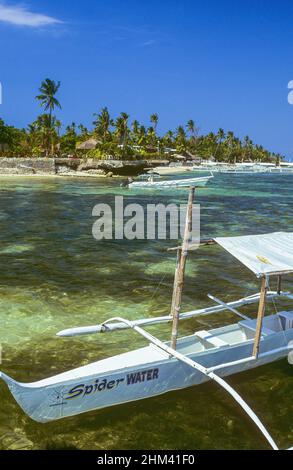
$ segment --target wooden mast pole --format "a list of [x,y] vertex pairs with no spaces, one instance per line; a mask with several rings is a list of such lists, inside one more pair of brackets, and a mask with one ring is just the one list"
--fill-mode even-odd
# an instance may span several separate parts
[[187,210],[184,235],[182,246],[178,249],[177,254],[177,262],[175,274],[173,293],[172,300],[171,311],[171,315],[173,318],[172,332],[171,339],[171,347],[176,350],[178,331],[181,304],[185,273],[186,261],[188,253],[188,250],[192,228],[192,213],[194,198],[195,191],[195,187],[191,187],[189,192],[189,196]]
[[257,360],[259,353],[259,351],[261,336],[263,320],[265,313],[266,308],[267,292],[268,291],[267,282],[266,276],[263,276],[262,279],[259,305],[257,321],[256,332],[253,350],[253,355]]

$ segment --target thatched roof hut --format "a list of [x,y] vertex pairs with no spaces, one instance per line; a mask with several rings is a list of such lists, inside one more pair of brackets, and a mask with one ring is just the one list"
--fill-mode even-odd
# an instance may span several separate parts
[[90,150],[95,149],[99,141],[93,138],[88,139],[88,140],[78,144],[77,143],[76,150]]

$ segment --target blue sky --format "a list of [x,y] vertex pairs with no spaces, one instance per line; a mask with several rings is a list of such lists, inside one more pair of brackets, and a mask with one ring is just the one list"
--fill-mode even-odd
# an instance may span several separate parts
[[220,128],[233,131],[241,137],[247,134],[255,141],[276,152],[280,152],[293,160],[293,106],[288,103],[288,82],[293,79],[293,3],[289,0],[204,0],[163,0],[159,1],[107,0],[20,0],[0,0],[0,34],[1,68],[0,78],[3,88],[3,103],[0,107],[0,114],[8,123],[23,127],[36,118],[40,110],[34,99],[41,81],[47,77],[63,82],[59,97],[63,107],[58,115],[65,124],[75,121],[90,125],[93,113],[106,105],[114,116],[123,110],[147,125],[150,113],[157,112],[160,118],[159,131],[163,132],[193,118],[203,133]]

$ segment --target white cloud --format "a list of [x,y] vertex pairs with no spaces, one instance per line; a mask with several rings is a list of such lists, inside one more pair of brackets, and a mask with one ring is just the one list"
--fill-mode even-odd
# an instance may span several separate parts
[[1,3],[0,4],[0,21],[20,26],[38,27],[62,23],[62,21],[52,17],[45,15],[31,12],[25,6],[17,5],[11,6]]
[[157,41],[153,39],[146,41],[140,45],[143,47],[148,47],[156,44]]

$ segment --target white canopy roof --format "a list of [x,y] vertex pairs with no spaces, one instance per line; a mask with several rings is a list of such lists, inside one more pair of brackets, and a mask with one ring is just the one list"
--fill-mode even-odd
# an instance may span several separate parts
[[265,275],[272,275],[281,274],[287,272],[293,272],[293,232],[277,232],[269,234],[247,236],[215,238],[215,242],[221,246],[251,270],[258,277]]

